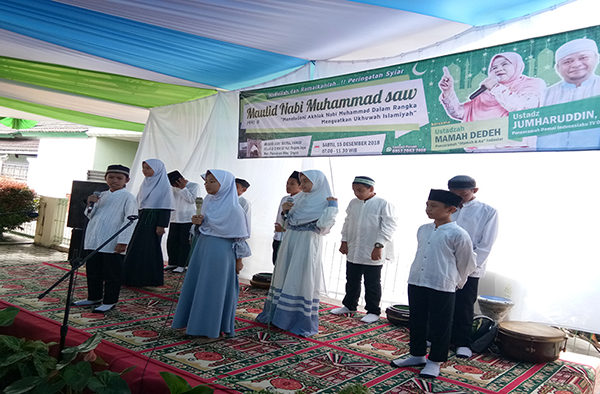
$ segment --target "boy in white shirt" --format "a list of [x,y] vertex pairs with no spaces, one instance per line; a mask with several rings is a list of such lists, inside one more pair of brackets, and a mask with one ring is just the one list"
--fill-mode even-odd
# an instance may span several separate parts
[[[109,165],[105,174],[105,179],[110,189],[97,196],[93,194],[88,197],[85,215],[89,218],[84,239],[84,249],[88,254],[100,246],[121,228],[129,222],[128,216],[138,214],[137,198],[124,188],[129,180],[129,168],[121,165]],[[101,304],[92,312],[103,313],[111,310],[118,301],[122,279],[124,254],[135,227],[130,225],[115,238],[87,261],[86,268],[88,291],[88,299],[75,302],[75,306],[89,306]]]
[[464,286],[456,291],[455,310],[453,323],[451,343],[455,345],[457,357],[466,358],[473,356],[470,348],[474,310],[474,304],[477,300],[479,279],[485,275],[487,259],[497,236],[498,226],[498,215],[494,208],[475,199],[475,194],[479,190],[476,186],[476,182],[471,176],[459,175],[448,180],[448,187],[450,191],[460,196],[462,200],[456,212],[452,214],[452,219],[461,227],[466,230],[471,239],[476,257],[477,268],[470,275]]
[[[408,281],[410,348],[410,356],[405,359],[396,359],[391,362],[391,366],[399,368],[426,364],[419,376],[435,378],[439,376],[441,363],[447,360],[451,334],[451,323],[454,310],[455,290],[465,284],[468,276],[476,267],[475,259],[470,238],[467,232],[450,219],[463,199],[450,191],[431,189],[426,206],[426,214],[435,222],[422,225],[417,232],[418,246],[415,258],[411,266]],[[429,356],[426,360],[427,348],[427,334],[432,341]]]
[[[242,196],[247,190],[250,186],[249,182],[244,179],[239,178],[235,178],[235,183],[238,197],[240,205],[244,210],[246,217],[249,229],[251,229],[251,203]],[[236,262],[236,272],[239,274],[243,267],[242,259],[237,257]]]
[[361,280],[364,275],[365,298],[367,314],[360,321],[367,323],[372,323],[378,320],[381,312],[380,308],[381,290],[381,271],[385,260],[393,258],[392,238],[397,226],[397,220],[394,207],[385,200],[377,196],[374,190],[375,181],[371,177],[361,176],[356,176],[352,184],[352,188],[356,197],[349,204],[346,211],[347,215],[342,230],[342,241],[339,251],[347,256],[346,273],[346,294],[343,300],[343,307],[330,310],[334,314],[351,314],[356,311],[361,291]]
[[167,249],[169,264],[163,269],[179,273],[183,273],[187,264],[191,246],[190,243],[190,231],[192,224],[192,216],[196,214],[196,199],[199,187],[198,183],[190,182],[178,171],[172,171],[168,175],[172,187],[175,207],[171,214],[167,244]]
[[236,188],[240,204],[246,213],[248,219],[250,218],[251,212],[251,206],[249,202],[242,196],[247,190],[250,186],[249,182],[243,179],[239,178],[235,178]]
[[283,204],[286,202],[293,202],[296,196],[298,196],[301,191],[299,173],[298,171],[293,171],[286,183],[286,191],[288,194],[282,198],[278,208],[277,214],[275,222],[275,227],[272,246],[273,251],[272,258],[273,265],[276,261],[278,252],[285,230],[284,227],[284,223],[287,213],[283,209]]

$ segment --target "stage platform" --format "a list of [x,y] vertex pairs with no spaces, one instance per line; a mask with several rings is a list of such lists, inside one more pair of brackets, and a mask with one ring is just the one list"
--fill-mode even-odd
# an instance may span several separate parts
[[[556,362],[543,364],[521,363],[490,354],[476,354],[469,359],[458,359],[453,354],[443,366],[440,379],[420,379],[416,368],[395,369],[389,366],[389,361],[407,354],[409,341],[408,330],[390,325],[385,318],[369,326],[360,322],[361,316],[348,317],[331,315],[328,311],[336,305],[321,303],[319,333],[311,338],[301,338],[253,321],[261,309],[267,292],[242,284],[236,320],[236,336],[232,338],[208,339],[188,337],[183,331],[171,329],[170,325],[183,275],[167,272],[165,286],[154,288],[124,288],[117,308],[105,315],[92,313],[90,308],[71,308],[68,345],[78,344],[96,332],[102,333],[104,339],[96,351],[116,372],[131,366],[137,367],[125,376],[134,393],[168,393],[158,373],[163,370],[179,374],[193,386],[203,383],[214,388],[216,392],[243,393],[264,389],[282,393],[311,392],[335,393],[348,384],[359,383],[366,385],[374,393],[572,393],[593,394],[600,366],[598,358],[564,354]],[[65,254],[32,245],[0,245],[0,308],[13,304],[21,309],[14,325],[0,332],[49,341],[58,341],[67,283],[62,284],[40,302],[36,297],[69,269]],[[80,299],[86,297],[85,270],[81,268],[76,285],[75,298]]]

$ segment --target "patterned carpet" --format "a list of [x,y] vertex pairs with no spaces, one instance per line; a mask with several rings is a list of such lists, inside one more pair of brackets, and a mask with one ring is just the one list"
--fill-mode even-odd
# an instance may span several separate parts
[[[182,278],[181,274],[167,273],[165,286],[154,288],[123,288],[118,308],[105,315],[91,313],[89,308],[71,308],[70,326],[90,333],[101,332],[106,340],[180,369],[183,377],[193,375],[227,388],[229,392],[249,392],[253,390],[269,389],[281,393],[334,393],[350,383],[362,383],[376,393],[593,393],[594,368],[564,361],[542,364],[519,363],[492,355],[475,355],[469,359],[459,359],[452,355],[442,367],[441,377],[435,380],[419,378],[417,369],[395,369],[389,366],[389,361],[407,354],[409,337],[407,329],[392,326],[384,319],[369,325],[360,322],[361,315],[350,317],[332,315],[327,311],[335,306],[321,303],[319,334],[311,338],[302,338],[253,321],[261,309],[267,292],[241,285],[236,321],[236,337],[213,339],[187,337],[183,331],[169,328]],[[67,283],[60,285],[41,301],[36,297],[69,269],[64,254],[31,245],[0,245],[0,296],[2,300],[54,320],[61,321]],[[75,299],[86,297],[85,271],[82,267],[76,283]]]

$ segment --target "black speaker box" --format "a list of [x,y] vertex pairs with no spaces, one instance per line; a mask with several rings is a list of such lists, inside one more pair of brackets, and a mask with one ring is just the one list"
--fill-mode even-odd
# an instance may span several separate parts
[[68,260],[70,261],[76,258],[83,257],[83,248],[85,232],[84,228],[71,228],[71,237],[69,247],[68,256]]
[[92,194],[96,191],[104,191],[109,189],[108,184],[101,182],[79,181],[73,181],[68,213],[67,223],[67,227],[74,228],[85,228],[88,220],[84,213],[88,196]]

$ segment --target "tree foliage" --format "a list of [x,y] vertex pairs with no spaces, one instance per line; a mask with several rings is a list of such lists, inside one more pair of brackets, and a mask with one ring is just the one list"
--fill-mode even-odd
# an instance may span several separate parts
[[31,214],[37,210],[38,202],[36,193],[24,183],[5,177],[0,177],[0,237],[3,232],[17,228],[22,224],[33,219]]

